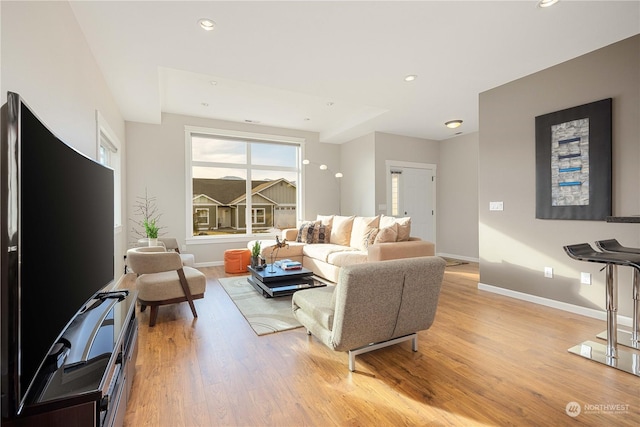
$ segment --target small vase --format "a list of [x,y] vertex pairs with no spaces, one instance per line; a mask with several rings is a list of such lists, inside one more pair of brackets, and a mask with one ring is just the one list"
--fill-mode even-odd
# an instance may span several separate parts
[[250,258],[251,263],[251,267],[254,268],[260,265],[261,264],[259,256],[251,256],[251,260]]
[[158,246],[158,238],[148,238],[148,246]]

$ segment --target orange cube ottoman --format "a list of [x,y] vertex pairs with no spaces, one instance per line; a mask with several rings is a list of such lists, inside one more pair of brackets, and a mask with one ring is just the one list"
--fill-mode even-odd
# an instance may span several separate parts
[[250,263],[250,257],[251,253],[249,249],[231,249],[229,250],[225,250],[224,257],[224,262],[225,272],[230,274],[247,273],[247,267]]

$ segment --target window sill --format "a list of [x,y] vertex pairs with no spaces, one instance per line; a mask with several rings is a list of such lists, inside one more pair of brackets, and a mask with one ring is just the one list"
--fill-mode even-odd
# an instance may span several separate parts
[[260,233],[262,234],[248,235],[231,235],[227,236],[223,235],[213,236],[209,236],[189,237],[185,239],[187,245],[203,245],[216,244],[237,243],[239,242],[246,243],[252,240],[275,240],[275,234],[268,234]]

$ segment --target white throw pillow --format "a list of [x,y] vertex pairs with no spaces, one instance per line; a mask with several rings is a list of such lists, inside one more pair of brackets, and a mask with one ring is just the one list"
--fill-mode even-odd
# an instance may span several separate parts
[[333,217],[332,227],[331,225],[330,243],[345,246],[350,246],[350,240],[352,227],[355,216],[337,216],[337,215]]
[[410,236],[411,228],[411,217],[406,217],[398,218],[391,216],[382,215],[380,222],[380,228],[388,227],[395,223],[398,227],[397,230],[398,234],[397,241],[408,241]]
[[381,228],[375,237],[374,244],[384,243],[397,242],[397,236],[398,224],[394,223],[387,227]]
[[365,236],[373,229],[378,227],[380,218],[379,216],[371,217],[364,217],[356,216],[353,221],[353,224],[351,233],[350,242],[349,246],[366,252],[367,248],[364,243],[365,241]]

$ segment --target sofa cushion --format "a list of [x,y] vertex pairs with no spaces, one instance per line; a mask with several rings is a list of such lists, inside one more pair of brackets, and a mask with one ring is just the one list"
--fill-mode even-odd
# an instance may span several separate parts
[[357,251],[356,249],[348,246],[337,245],[332,243],[327,244],[317,245],[305,245],[303,248],[303,255],[307,257],[316,259],[325,262],[329,262],[329,257],[332,253],[343,252],[348,252]]
[[357,264],[367,262],[368,258],[367,251],[362,251],[357,250],[353,251],[345,251],[333,252],[328,255],[328,262],[333,265],[337,267],[343,267],[349,265]]
[[389,227],[394,223],[398,225],[397,234],[397,241],[408,241],[410,236],[411,226],[411,217],[405,217],[399,218],[390,216],[382,215],[379,226],[381,228]]
[[374,244],[384,243],[395,242],[397,241],[398,231],[398,226],[395,222],[391,225],[380,229],[375,238]]
[[352,227],[355,216],[337,216],[337,215],[333,217],[332,227],[331,225],[330,243],[344,246],[348,247],[350,244],[350,240]]
[[333,329],[334,315],[334,285],[320,288],[304,290],[305,292],[300,291],[295,293],[292,303],[292,307],[294,312],[300,309],[305,312],[309,313],[318,324],[329,331]]
[[378,228],[379,224],[380,216],[370,217],[366,217],[356,216],[353,221],[352,229],[351,234],[349,246],[356,248],[360,250],[366,250],[365,242],[364,240],[366,235],[374,228]]

